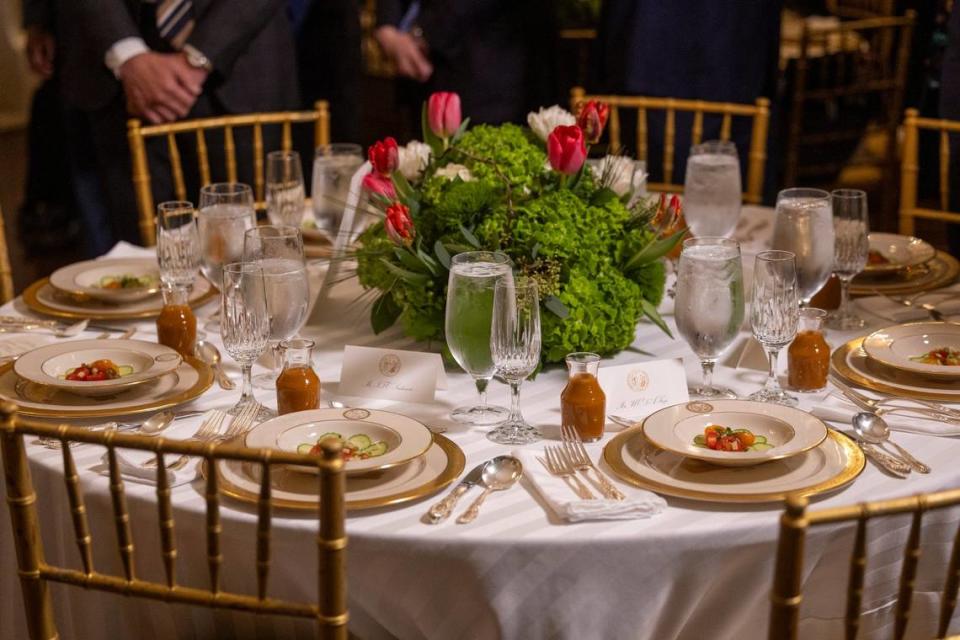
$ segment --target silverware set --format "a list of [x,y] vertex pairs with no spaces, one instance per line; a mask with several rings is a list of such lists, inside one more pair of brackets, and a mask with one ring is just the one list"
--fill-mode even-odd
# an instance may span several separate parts
[[473,521],[478,516],[480,507],[491,492],[505,490],[511,487],[522,476],[523,470],[521,462],[512,456],[504,455],[482,463],[473,468],[444,499],[430,507],[425,517],[427,523],[437,524],[447,519],[451,514],[462,496],[475,486],[482,485],[484,490],[464,512],[455,520],[459,524],[466,524]]
[[[561,445],[545,446],[545,458],[537,458],[549,473],[562,478],[580,499],[589,500],[598,498],[594,492],[598,492],[602,498],[620,501],[626,498],[599,469],[592,461],[574,427],[566,425],[561,428]],[[577,475],[578,471],[586,481],[585,484]]]
[[[184,441],[201,442],[226,441],[245,435],[253,426],[257,415],[262,407],[259,403],[253,403],[246,405],[233,419],[224,433],[219,432],[228,415],[224,410],[213,410],[203,421],[194,435]],[[175,471],[184,467],[191,456],[181,455],[173,462],[167,465],[168,470]],[[154,467],[158,464],[155,457],[146,461],[142,466],[146,467]]]

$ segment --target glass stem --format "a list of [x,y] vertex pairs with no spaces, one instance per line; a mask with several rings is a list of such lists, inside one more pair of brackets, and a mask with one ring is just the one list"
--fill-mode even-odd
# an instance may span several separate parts
[[841,289],[841,300],[839,308],[839,314],[846,317],[849,313],[849,292],[850,278],[839,278]]
[[271,344],[273,355],[273,362],[272,373],[274,377],[278,377],[281,371],[282,365],[282,354],[280,346],[281,341],[272,341]]
[[779,392],[780,390],[780,386],[777,379],[777,366],[778,358],[781,347],[777,346],[778,347],[766,347],[768,358],[768,376],[764,386],[764,390]]
[[487,393],[487,387],[489,383],[489,378],[475,378],[475,384],[478,392],[479,398],[479,407],[486,407],[487,405],[486,397]]
[[701,360],[702,374],[703,383],[702,384],[702,390],[704,394],[710,394],[713,390],[712,378],[713,376],[715,361],[711,360]]
[[520,409],[520,387],[522,383],[522,380],[511,380],[509,384],[511,391],[511,407],[508,422],[513,425],[518,425],[523,423],[523,418]]
[[253,388],[251,379],[252,369],[252,363],[242,364],[242,382],[240,403],[245,403],[254,401],[253,392]]

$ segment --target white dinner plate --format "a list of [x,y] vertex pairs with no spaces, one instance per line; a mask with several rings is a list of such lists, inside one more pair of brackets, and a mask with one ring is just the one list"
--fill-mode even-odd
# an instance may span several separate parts
[[864,269],[865,273],[873,274],[892,273],[905,268],[923,264],[934,258],[936,254],[935,248],[927,242],[916,237],[887,233],[871,232],[869,236],[869,247],[871,251],[877,251],[890,262],[885,264],[867,264]]
[[[278,449],[295,453],[300,445],[306,443],[313,445],[321,435],[330,432],[340,433],[345,439],[358,434],[365,434],[375,441],[384,441],[387,445],[387,452],[380,456],[363,459],[355,458],[345,462],[345,469],[348,475],[365,473],[403,465],[423,455],[432,444],[432,434],[426,426],[411,418],[390,412],[357,408],[335,409],[331,408],[297,412],[280,416],[257,425],[246,435],[245,444],[250,447]],[[316,473],[316,469],[308,467],[295,467],[299,471]]]
[[868,356],[880,363],[892,368],[919,374],[949,379],[960,378],[960,366],[926,364],[913,359],[930,351],[944,347],[960,350],[960,323],[944,322],[915,322],[888,327],[874,332],[864,339],[862,347]]
[[[696,401],[670,406],[655,412],[643,420],[642,429],[648,440],[657,447],[684,456],[723,466],[737,467],[754,465],[798,455],[819,445],[827,437],[827,427],[821,420],[804,411],[776,404],[741,400],[718,400],[709,402]],[[714,425],[735,429],[746,428],[755,435],[765,437],[772,448],[761,451],[730,452],[714,450],[695,445],[693,441],[695,436],[703,436],[705,427]]]
[[[27,381],[84,396],[99,397],[113,395],[137,385],[143,384],[176,370],[182,361],[180,354],[171,348],[155,343],[137,340],[90,339],[92,340],[62,341],[40,347],[19,356],[14,365],[15,373]],[[98,381],[83,381],[67,380],[63,377],[72,369],[102,359],[108,359],[120,366],[131,366],[133,373],[115,379]]]
[[858,378],[862,379],[869,387],[884,393],[903,395],[910,397],[918,393],[920,397],[932,394],[936,396],[927,398],[947,402],[960,402],[960,384],[955,380],[927,376],[889,367],[873,359],[861,348],[841,348],[840,354],[845,352],[845,358],[843,362],[848,369],[839,371],[842,377],[850,379],[857,384],[861,383]]
[[[67,293],[90,296],[95,299],[116,304],[135,302],[154,296],[160,292],[160,277],[157,261],[153,258],[106,258],[75,263],[56,270],[50,277],[50,285]],[[112,289],[101,286],[105,279],[128,276],[145,279],[145,285],[136,287]]]

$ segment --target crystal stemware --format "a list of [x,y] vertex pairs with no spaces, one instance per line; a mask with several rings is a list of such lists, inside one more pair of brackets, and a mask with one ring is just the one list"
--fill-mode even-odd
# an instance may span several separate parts
[[240,261],[243,253],[244,232],[256,225],[253,193],[249,185],[238,183],[215,183],[202,187],[201,192],[198,220],[202,252],[202,270],[207,279],[214,284],[221,282],[222,265]]
[[539,295],[536,281],[530,278],[504,279],[495,284],[490,347],[497,374],[507,381],[511,389],[511,406],[510,415],[504,423],[487,434],[489,439],[500,444],[515,445],[531,443],[541,439],[540,432],[524,420],[520,408],[520,387],[524,379],[535,371],[540,359],[541,347],[541,334],[539,308]]
[[834,259],[834,228],[831,197],[828,192],[817,189],[793,188],[780,191],[777,199],[772,248],[792,252],[796,257],[796,272],[800,298],[804,305],[823,287],[833,271]]
[[730,141],[713,140],[692,146],[686,165],[683,207],[686,221],[694,236],[729,237],[736,227],[741,212],[742,190],[739,158],[735,144]]
[[680,256],[676,289],[675,316],[678,330],[700,360],[703,373],[703,384],[692,390],[693,396],[704,399],[737,398],[736,394],[730,389],[714,386],[712,382],[713,370],[718,359],[737,336],[744,317],[744,296],[741,258],[739,245],[736,241],[724,238],[705,237],[686,239]]
[[[242,368],[242,386],[241,397],[237,404],[227,412],[237,416],[243,409],[255,402],[251,378],[252,366],[267,347],[270,324],[267,307],[267,300],[262,267],[253,263],[230,263],[222,266],[221,301],[221,335],[225,350]],[[262,406],[256,420],[270,419],[272,412]]]
[[845,189],[838,189],[831,192],[835,235],[834,272],[840,281],[841,289],[841,302],[839,308],[827,316],[826,325],[831,328],[842,330],[853,330],[862,328],[866,322],[854,311],[849,299],[849,286],[853,278],[865,268],[869,252],[867,195],[863,190]]
[[318,229],[326,233],[333,240],[340,227],[344,209],[349,197],[351,178],[364,162],[363,148],[359,145],[348,143],[335,143],[317,147],[314,158],[311,189],[311,197],[315,223]]
[[799,313],[796,256],[788,251],[773,250],[761,252],[755,259],[753,293],[751,304],[751,324],[754,337],[763,345],[768,357],[768,376],[763,388],[749,396],[750,400],[778,403],[796,407],[797,398],[786,393],[781,387],[777,378],[777,364],[779,352],[792,341],[797,332]]
[[157,208],[157,253],[161,282],[168,287],[191,289],[197,277],[200,267],[201,258],[199,234],[194,206],[189,201],[167,201],[159,204]]
[[273,225],[290,225],[299,228],[304,218],[305,190],[300,155],[295,151],[274,151],[267,154],[267,164],[265,193],[268,218]]

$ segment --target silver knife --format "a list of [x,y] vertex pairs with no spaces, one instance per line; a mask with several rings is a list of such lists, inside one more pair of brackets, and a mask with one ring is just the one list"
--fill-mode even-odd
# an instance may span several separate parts
[[445,498],[432,506],[427,513],[427,519],[430,524],[436,524],[446,519],[452,512],[460,498],[469,491],[472,487],[480,482],[483,469],[487,461],[485,461],[473,468]]
[[[947,417],[947,421],[960,419],[960,411],[939,404],[912,398],[891,398],[891,400],[901,400],[905,402],[913,402],[920,404],[923,408],[915,408],[898,405],[894,407],[900,412],[910,412],[940,420],[939,415]],[[870,398],[856,391],[832,375],[830,380],[846,398],[856,405],[870,412],[876,412],[880,407],[883,401]]]

